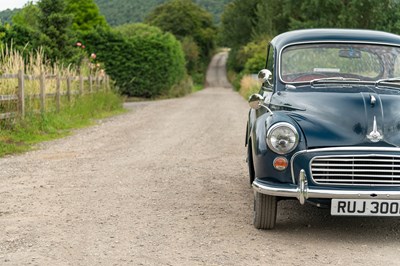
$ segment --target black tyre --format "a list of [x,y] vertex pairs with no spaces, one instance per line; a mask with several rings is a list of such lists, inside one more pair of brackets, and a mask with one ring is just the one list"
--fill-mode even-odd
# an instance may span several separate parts
[[248,145],[247,162],[248,165],[249,177],[250,184],[251,186],[255,178],[255,174],[252,155],[251,141]]
[[263,194],[256,192],[254,192],[254,218],[253,223],[256,229],[273,229],[276,223],[277,207],[277,200],[276,196],[272,196]]

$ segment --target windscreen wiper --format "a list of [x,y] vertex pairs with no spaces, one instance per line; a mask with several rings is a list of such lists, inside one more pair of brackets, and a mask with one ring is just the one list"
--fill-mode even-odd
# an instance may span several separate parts
[[357,78],[353,78],[335,77],[330,77],[328,78],[324,78],[314,79],[310,81],[311,86],[314,86],[315,84],[322,83],[333,83],[338,82],[355,81],[359,81],[361,80]]
[[394,78],[380,79],[375,82],[375,87],[377,87],[381,84],[379,83],[387,83],[384,85],[388,86],[388,83],[398,83],[396,84],[391,84],[389,85],[393,85],[397,87],[400,87],[400,77],[396,77]]

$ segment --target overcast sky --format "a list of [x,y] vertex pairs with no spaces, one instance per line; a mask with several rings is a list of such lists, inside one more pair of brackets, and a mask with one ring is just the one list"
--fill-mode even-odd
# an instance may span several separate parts
[[[28,0],[0,0],[0,11],[8,9],[21,8],[28,2],[30,1]],[[37,2],[37,0],[32,1],[35,2]]]

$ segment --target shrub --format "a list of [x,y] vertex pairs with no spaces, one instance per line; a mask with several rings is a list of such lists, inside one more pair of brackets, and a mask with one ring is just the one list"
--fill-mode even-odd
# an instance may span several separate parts
[[166,96],[167,98],[171,98],[180,97],[184,96],[192,92],[193,88],[193,82],[190,76],[187,76],[187,77],[177,84],[173,86],[172,87]]
[[261,69],[265,68],[266,56],[263,54],[254,54],[253,56],[249,58],[245,64],[244,71],[244,73],[249,74],[257,74]]
[[231,50],[228,60],[228,68],[236,72],[240,72],[244,71],[245,74],[256,73],[260,70],[265,67],[265,63],[267,52],[267,46],[270,41],[270,37],[266,36],[260,36],[258,39],[248,43],[244,46],[239,49],[236,48]]
[[183,38],[182,43],[183,50],[185,55],[187,71],[191,74],[195,73],[199,70],[200,50],[198,46],[191,36]]
[[192,37],[199,49],[199,53],[200,59],[207,62],[215,47],[214,38],[217,30],[213,24],[212,15],[204,9],[191,0],[171,0],[159,5],[147,16],[145,21],[150,24],[158,27],[167,32],[170,32],[181,40],[186,37]]
[[96,52],[98,61],[103,62],[107,72],[116,83],[122,93],[131,96],[152,98],[161,95],[167,94],[173,85],[177,84],[184,79],[186,73],[185,66],[185,60],[181,44],[172,34],[159,31],[149,26],[147,33],[143,28],[147,26],[141,24],[137,35],[133,29],[133,34],[126,37],[119,32],[105,29],[99,29],[84,36],[88,49]]

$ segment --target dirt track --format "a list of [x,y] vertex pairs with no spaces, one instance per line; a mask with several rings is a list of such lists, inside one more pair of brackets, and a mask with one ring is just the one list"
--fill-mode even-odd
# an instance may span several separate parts
[[399,219],[330,217],[328,210],[322,210],[309,206],[302,207],[295,201],[279,202],[277,228],[273,231],[259,231],[252,227],[252,191],[248,183],[245,160],[244,136],[247,111],[247,104],[239,95],[231,90],[226,80],[224,66],[227,54],[221,53],[214,58],[208,74],[208,88],[185,98],[145,103],[128,103],[129,113],[103,121],[93,127],[77,131],[73,136],[41,145],[38,150],[24,154],[0,159],[0,265],[324,265],[400,265]]

